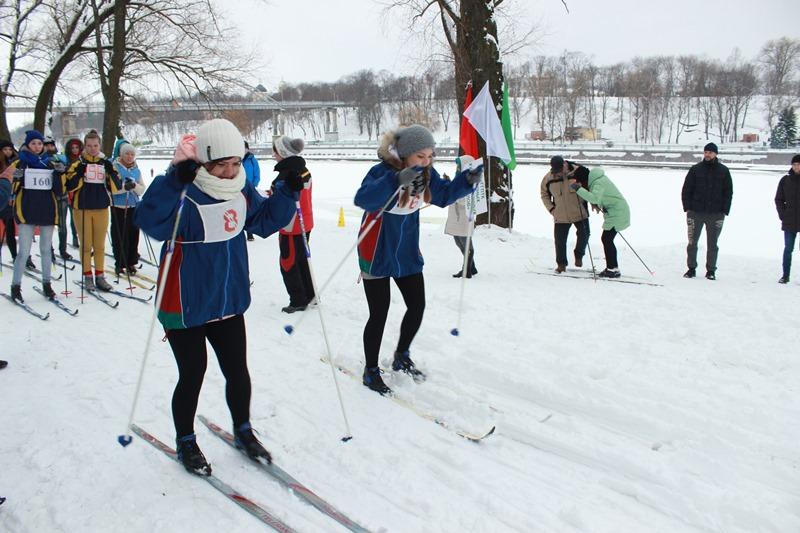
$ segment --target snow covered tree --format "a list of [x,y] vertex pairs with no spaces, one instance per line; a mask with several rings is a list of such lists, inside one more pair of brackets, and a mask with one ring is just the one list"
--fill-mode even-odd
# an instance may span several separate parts
[[772,131],[772,135],[770,139],[770,146],[773,148],[789,148],[798,144],[798,136],[795,111],[793,107],[787,107],[782,110],[779,116],[777,123]]

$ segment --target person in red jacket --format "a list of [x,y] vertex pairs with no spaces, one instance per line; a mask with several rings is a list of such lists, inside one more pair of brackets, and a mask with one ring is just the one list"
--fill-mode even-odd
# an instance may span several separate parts
[[292,139],[282,135],[273,141],[273,155],[277,163],[274,168],[278,175],[275,181],[284,180],[293,175],[301,176],[305,188],[298,194],[303,220],[302,228],[299,217],[295,214],[290,223],[279,232],[280,259],[280,269],[290,300],[289,305],[282,308],[282,312],[291,313],[305,310],[315,296],[304,241],[308,241],[313,228],[312,187],[311,175],[306,166],[305,160],[299,155],[304,147],[304,142],[301,138]]

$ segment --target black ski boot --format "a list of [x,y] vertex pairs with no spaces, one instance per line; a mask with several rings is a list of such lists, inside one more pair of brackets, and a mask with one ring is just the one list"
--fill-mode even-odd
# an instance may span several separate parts
[[177,444],[176,448],[178,460],[182,463],[187,471],[194,474],[206,476],[210,475],[212,470],[210,465],[206,460],[203,454],[196,443],[196,434],[191,434],[186,436],[178,438],[176,442]]
[[391,394],[392,390],[383,382],[380,368],[376,366],[371,368],[365,368],[362,380],[363,385],[376,392],[382,395]]
[[31,258],[29,257],[26,262],[26,266],[25,264],[26,269],[33,271],[37,270],[36,269],[36,267]]
[[262,458],[270,465],[272,462],[271,455],[261,444],[254,435],[250,422],[246,422],[237,428],[234,428],[234,444],[236,448],[244,451],[252,459],[258,461]]
[[715,271],[707,271],[705,277],[709,280],[716,280]]
[[14,301],[16,301],[20,303],[24,303],[24,300],[21,294],[21,286],[19,285],[13,285],[12,283],[11,288],[11,296]]
[[696,276],[696,269],[694,268],[689,268],[683,276],[685,278],[695,278]]
[[406,351],[402,352],[396,351],[394,355],[394,359],[392,365],[392,369],[395,371],[401,371],[411,376],[415,382],[420,382],[424,381],[426,377],[424,373],[417,369],[414,363],[410,358],[410,352]]
[[43,294],[46,298],[50,300],[54,300],[56,298],[56,294],[52,288],[50,282],[43,282],[42,286],[42,290]]

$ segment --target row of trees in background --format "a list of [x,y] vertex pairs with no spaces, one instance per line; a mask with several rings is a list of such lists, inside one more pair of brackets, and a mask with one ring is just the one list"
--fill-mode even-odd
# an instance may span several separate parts
[[31,103],[35,106],[34,127],[43,131],[57,90],[77,100],[96,95],[97,83],[105,104],[105,118],[103,128],[104,150],[109,151],[120,129],[119,122],[123,100],[135,101],[138,96],[151,96],[154,84],[174,95],[190,93],[203,96],[210,88],[242,87],[240,80],[252,60],[231,45],[233,30],[225,27],[216,7],[210,0],[12,0],[0,3],[0,40],[5,68],[0,81],[0,137],[9,138],[6,110],[9,101]]
[[[679,143],[684,132],[702,131],[707,139],[715,137],[724,142],[741,140],[740,133],[750,113],[763,113],[771,128],[777,127],[779,117],[800,103],[800,40],[783,38],[767,42],[756,59],[747,59],[736,53],[724,61],[695,56],[666,56],[639,58],[609,66],[597,66],[588,55],[577,52],[565,52],[558,57],[538,56],[506,69],[505,78],[510,87],[512,120],[516,136],[518,128],[540,130],[550,139],[560,139],[579,126],[594,130],[631,124],[635,142]],[[271,95],[277,100],[345,101],[356,108],[360,132],[376,136],[387,111],[395,114],[402,123],[416,121],[447,130],[451,123],[457,123],[456,100],[453,96],[454,74],[452,68],[430,66],[419,75],[410,76],[364,70],[330,83],[284,84]],[[753,109],[755,96],[762,96],[761,105]],[[534,118],[534,124],[521,122],[525,116]]]

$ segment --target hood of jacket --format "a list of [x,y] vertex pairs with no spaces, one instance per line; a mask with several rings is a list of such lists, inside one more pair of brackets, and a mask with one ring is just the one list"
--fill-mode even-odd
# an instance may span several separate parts
[[404,167],[403,163],[396,150],[395,146],[397,135],[397,130],[389,130],[381,138],[377,152],[378,157],[385,163],[396,169],[400,170]]
[[590,187],[597,180],[605,176],[604,169],[601,167],[595,167],[589,172],[588,177],[588,183]]

